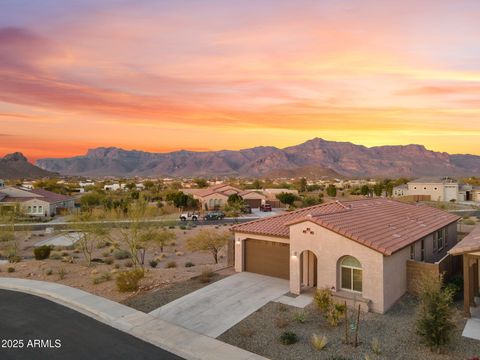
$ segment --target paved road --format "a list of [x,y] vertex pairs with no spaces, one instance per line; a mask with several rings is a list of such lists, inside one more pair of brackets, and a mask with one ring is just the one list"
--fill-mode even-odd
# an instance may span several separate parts
[[[134,359],[181,360],[182,358],[106,325],[68,308],[39,297],[12,291],[0,290],[0,359],[31,360],[78,360],[108,360],[112,359],[129,360]],[[56,345],[55,340],[61,341],[61,348],[27,348],[29,340],[36,340],[51,340],[52,346]],[[23,340],[24,347],[20,349],[7,349],[8,340]]]

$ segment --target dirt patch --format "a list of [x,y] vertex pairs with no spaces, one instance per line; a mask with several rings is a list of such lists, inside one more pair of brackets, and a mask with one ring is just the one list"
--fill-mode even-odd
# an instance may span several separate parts
[[219,270],[214,273],[209,282],[203,282],[198,275],[185,281],[175,283],[152,291],[147,293],[143,293],[129,298],[122,302],[124,304],[128,306],[147,313],[152,311],[179,298],[229,276],[234,274],[235,272],[233,268],[229,267],[224,269]]
[[[33,259],[33,244],[59,234],[60,232],[46,235],[42,232],[35,233],[17,232],[17,254],[23,258],[22,262],[0,265],[0,276],[22,278],[59,283],[81,289],[93,294],[98,295],[116,301],[123,301],[131,297],[133,293],[121,293],[116,289],[115,274],[121,271],[130,269],[132,260],[115,258],[113,249],[109,246],[103,246],[95,249],[92,256],[100,262],[94,262],[91,266],[87,266],[82,253],[77,250],[69,248],[59,248],[52,251],[50,258],[42,261]],[[190,252],[186,246],[186,240],[197,233],[200,229],[215,226],[203,226],[189,229],[172,229],[176,234],[175,241],[164,248],[162,253],[158,245],[154,243],[148,244],[145,260],[145,277],[141,282],[141,288],[137,295],[161,288],[170,286],[175,283],[183,282],[202,273],[206,269],[214,271],[227,267],[226,248],[220,253],[219,264],[214,264],[213,256],[209,252],[203,251]],[[119,249],[125,249],[118,234],[118,230],[112,229],[111,236],[114,240],[118,240]],[[110,274],[105,282],[94,284],[94,279],[106,274]],[[6,244],[0,244],[0,252],[5,255],[9,251]],[[158,265],[153,269],[148,263],[153,259],[158,259]],[[167,268],[168,263],[175,263],[176,267]],[[226,231],[227,227],[218,227],[218,231]],[[14,272],[7,272],[10,267],[15,268]]]
[[[366,359],[366,355],[370,359],[423,359],[427,360],[448,359],[467,359],[480,355],[480,342],[460,336],[465,324],[461,309],[461,304],[457,304],[455,315],[456,328],[451,343],[445,350],[443,354],[431,353],[420,341],[414,330],[416,300],[410,296],[406,295],[385,315],[366,313],[361,315],[359,338],[360,344],[357,348],[343,343],[345,329],[343,323],[335,328],[330,327],[315,307],[311,305],[305,309],[306,323],[301,323],[295,320],[295,314],[299,309],[288,306],[280,306],[276,303],[269,303],[220,336],[218,339],[274,360],[307,359],[319,358]],[[310,340],[313,333],[327,336],[328,344],[324,350],[318,351],[311,346]],[[295,344],[287,346],[280,343],[280,336],[285,331],[293,331],[300,340]],[[375,354],[372,349],[372,341],[376,337],[380,346],[380,354]]]

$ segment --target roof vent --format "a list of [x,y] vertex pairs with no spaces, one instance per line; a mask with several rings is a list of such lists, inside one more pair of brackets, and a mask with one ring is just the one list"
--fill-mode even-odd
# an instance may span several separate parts
[[312,218],[312,214],[307,214],[306,217],[308,218]]

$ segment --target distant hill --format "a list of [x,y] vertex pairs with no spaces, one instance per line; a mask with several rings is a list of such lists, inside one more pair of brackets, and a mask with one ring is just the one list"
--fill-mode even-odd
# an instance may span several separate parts
[[16,153],[8,154],[0,159],[0,179],[29,179],[47,177],[54,176],[55,174],[40,168],[28,162],[26,158],[23,154],[19,152],[14,152]]
[[35,164],[46,170],[68,175],[101,176],[228,176],[272,176],[272,174],[281,174],[302,176],[306,172],[312,175],[317,172],[326,176],[363,177],[380,177],[447,176],[480,175],[480,156],[470,155],[450,155],[444,152],[429,151],[422,145],[388,146],[367,147],[346,142],[336,142],[315,138],[302,144],[282,149],[274,147],[258,147],[234,151],[225,150],[204,152],[180,151],[165,153],[152,153],[134,150],[129,151],[114,147],[106,148],[101,147],[89,150],[86,155],[59,159],[40,159]]

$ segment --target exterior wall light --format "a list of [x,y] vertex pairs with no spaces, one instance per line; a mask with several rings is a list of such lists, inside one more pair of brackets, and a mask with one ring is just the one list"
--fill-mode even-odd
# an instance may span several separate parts
[[295,250],[292,254],[292,258],[297,258],[298,254]]
[[241,243],[241,242],[238,238],[236,241],[236,245],[240,245]]

